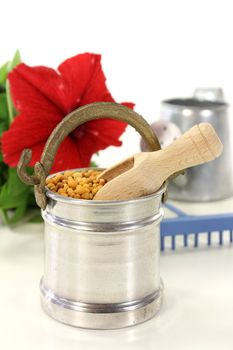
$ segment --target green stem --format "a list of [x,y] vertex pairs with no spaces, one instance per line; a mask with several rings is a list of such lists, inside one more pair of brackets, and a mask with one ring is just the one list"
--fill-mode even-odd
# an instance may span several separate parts
[[14,118],[14,113],[13,106],[10,93],[10,85],[8,79],[6,82],[6,91],[7,103],[9,119],[9,125],[11,124]]

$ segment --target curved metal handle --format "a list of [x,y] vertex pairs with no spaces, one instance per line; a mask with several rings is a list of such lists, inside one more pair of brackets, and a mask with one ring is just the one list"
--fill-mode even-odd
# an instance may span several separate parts
[[150,151],[155,151],[161,148],[158,140],[153,130],[143,117],[134,111],[120,104],[108,102],[101,102],[83,106],[77,109],[66,116],[57,126],[53,131],[47,141],[43,152],[41,158],[40,162],[37,162],[34,167],[34,175],[29,175],[26,170],[27,167],[31,159],[31,150],[27,149],[23,151],[17,168],[20,179],[25,183],[29,185],[35,185],[35,195],[37,204],[41,209],[45,209],[47,202],[45,191],[45,180],[52,166],[57,151],[62,141],[74,130],[81,125],[89,121],[104,118],[108,118],[120,120],[126,122],[138,131],[148,145]]

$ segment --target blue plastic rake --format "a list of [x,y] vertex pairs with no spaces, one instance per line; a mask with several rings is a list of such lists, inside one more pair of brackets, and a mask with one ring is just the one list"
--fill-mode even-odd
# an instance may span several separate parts
[[[233,242],[233,213],[227,214],[208,215],[198,216],[187,215],[186,213],[169,203],[165,203],[165,207],[177,215],[176,217],[164,219],[161,223],[160,227],[161,237],[161,251],[164,251],[169,246],[171,250],[175,250],[177,247],[177,238],[181,239],[182,245],[184,247],[199,247],[200,243],[200,239],[205,236],[206,240],[206,245],[210,247],[213,243],[213,233],[216,239],[217,235],[217,244],[222,245],[227,242],[228,244]],[[190,244],[191,238],[190,240],[191,235],[195,240]],[[170,241],[168,246],[167,245],[167,241]]]

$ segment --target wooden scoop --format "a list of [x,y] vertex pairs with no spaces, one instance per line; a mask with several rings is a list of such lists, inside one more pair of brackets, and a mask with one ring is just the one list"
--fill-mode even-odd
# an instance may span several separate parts
[[161,150],[153,152],[141,152],[128,159],[104,171],[99,177],[103,178],[108,181],[97,193],[94,198],[96,200],[124,200],[136,198],[150,194],[158,190],[166,179],[174,173],[184,169],[208,162],[218,157],[222,152],[223,146],[214,129],[209,123],[202,123],[191,128],[179,138],[171,144]]

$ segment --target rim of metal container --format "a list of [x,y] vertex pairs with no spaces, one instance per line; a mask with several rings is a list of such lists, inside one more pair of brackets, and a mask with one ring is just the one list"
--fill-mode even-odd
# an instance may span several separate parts
[[[162,196],[162,195],[165,191],[167,187],[167,181],[165,181],[159,190],[149,195],[128,200],[93,200],[77,199],[69,197],[65,197],[51,191],[46,187],[46,195],[50,198],[59,202],[74,204],[89,205],[113,204],[125,204],[138,202],[147,200],[153,197],[157,197]],[[86,167],[88,168],[85,168],[71,169],[57,172],[47,176],[47,179],[52,177],[56,175],[57,174],[63,173],[66,171],[83,171],[91,169],[98,170],[102,171],[106,169],[102,168]]]
[[183,108],[202,109],[222,109],[227,107],[230,105],[226,102],[220,101],[198,100],[200,99],[189,97],[191,98],[173,98],[166,100],[162,101],[162,103],[171,106],[178,108]]

